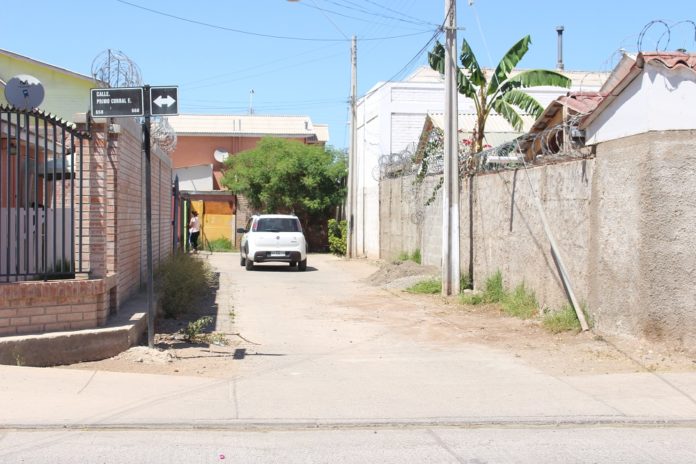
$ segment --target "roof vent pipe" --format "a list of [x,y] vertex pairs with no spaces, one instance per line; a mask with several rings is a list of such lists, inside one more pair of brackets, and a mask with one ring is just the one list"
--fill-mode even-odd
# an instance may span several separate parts
[[564,70],[563,57],[563,47],[562,38],[564,29],[563,25],[555,27],[558,35],[557,42],[557,62],[556,66],[557,70]]

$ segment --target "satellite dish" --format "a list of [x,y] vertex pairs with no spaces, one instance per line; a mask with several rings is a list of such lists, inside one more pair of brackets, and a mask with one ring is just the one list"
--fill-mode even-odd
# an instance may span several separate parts
[[44,88],[40,81],[35,77],[28,75],[17,75],[8,81],[5,88],[5,97],[8,102],[17,109],[26,110],[31,110],[37,108],[42,102],[44,98]]
[[228,159],[229,155],[229,153],[225,150],[221,148],[219,148],[215,150],[214,155],[213,155],[215,160],[221,163],[223,163]]

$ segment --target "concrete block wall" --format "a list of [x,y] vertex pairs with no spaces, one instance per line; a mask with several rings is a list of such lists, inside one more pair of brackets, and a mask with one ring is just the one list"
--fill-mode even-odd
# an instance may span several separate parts
[[[472,188],[463,188],[461,203],[468,210],[469,205],[468,190],[473,194],[473,267],[475,288],[482,288],[487,278],[500,271],[507,288],[513,288],[522,283],[534,292],[541,306],[556,310],[568,302],[551,250],[551,245],[543,226],[542,214],[537,206],[537,197],[568,273],[576,298],[586,303],[588,294],[588,251],[590,232],[590,218],[591,183],[594,160],[582,160],[513,171],[505,171],[477,176],[472,179]],[[470,261],[469,211],[464,210],[462,216],[461,266]]]
[[[693,244],[696,225],[696,131],[665,131],[647,133],[601,144],[596,147],[596,158],[480,175],[462,181],[460,201],[460,262],[463,275],[472,267],[475,287],[482,288],[487,277],[500,270],[509,289],[523,282],[534,292],[543,308],[558,309],[568,301],[536,203],[538,197],[568,273],[572,287],[579,301],[587,307],[598,332],[665,341],[696,351],[696,250]],[[415,240],[400,232],[412,226],[405,220],[408,200],[402,196],[404,184],[412,184],[413,178],[385,179],[380,184],[381,253],[383,257],[409,248]],[[424,209],[419,235],[423,264],[441,265],[441,195],[440,191],[434,203]],[[424,182],[421,198],[428,197],[438,176]]]
[[672,341],[696,351],[696,250],[694,243],[696,220],[696,130],[651,132],[597,145],[596,172],[593,188],[592,235],[590,250],[590,265],[593,270],[589,303],[596,316],[596,326],[603,331],[613,333],[629,333],[648,339]]

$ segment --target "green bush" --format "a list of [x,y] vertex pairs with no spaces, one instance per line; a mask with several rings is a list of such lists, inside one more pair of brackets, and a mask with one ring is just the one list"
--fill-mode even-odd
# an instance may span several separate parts
[[418,282],[405,290],[410,293],[427,294],[436,294],[441,293],[442,289],[442,284],[440,279],[436,279],[432,278],[434,279],[430,279]]
[[213,252],[228,252],[234,250],[231,240],[221,237],[213,240],[208,241],[208,248]]
[[193,309],[196,301],[208,292],[212,283],[212,272],[207,262],[196,258],[186,253],[175,253],[160,264],[155,273],[155,288],[164,316],[168,318],[175,318]]
[[334,219],[330,219],[328,222],[328,232],[329,248],[330,252],[336,255],[342,256],[346,256],[347,228],[347,222],[343,220],[339,222]]
[[523,319],[528,319],[534,317],[538,312],[538,303],[533,292],[528,291],[523,283],[517,286],[513,292],[504,295],[501,302],[502,309],[506,314]]

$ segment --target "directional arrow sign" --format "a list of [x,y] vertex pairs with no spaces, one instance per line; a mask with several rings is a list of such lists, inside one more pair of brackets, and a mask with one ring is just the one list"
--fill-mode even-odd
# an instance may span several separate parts
[[178,87],[154,86],[150,88],[150,114],[154,116],[159,115],[178,115]]

